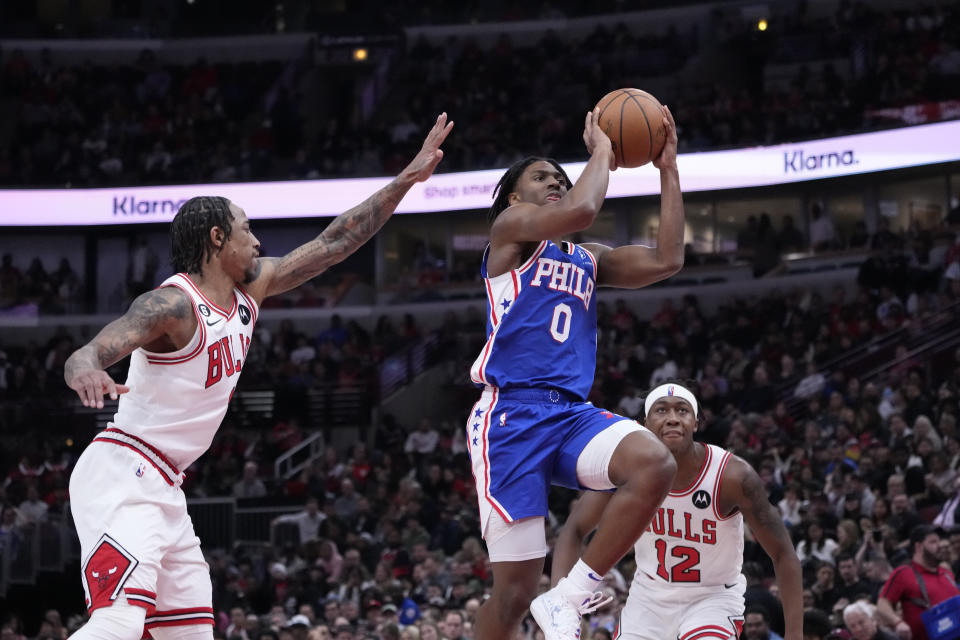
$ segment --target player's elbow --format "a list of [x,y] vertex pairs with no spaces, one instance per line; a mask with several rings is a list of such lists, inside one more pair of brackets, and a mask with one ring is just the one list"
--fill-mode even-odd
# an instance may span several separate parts
[[684,258],[682,254],[678,256],[671,256],[664,260],[662,266],[664,277],[669,277],[674,275],[682,269],[684,265]]

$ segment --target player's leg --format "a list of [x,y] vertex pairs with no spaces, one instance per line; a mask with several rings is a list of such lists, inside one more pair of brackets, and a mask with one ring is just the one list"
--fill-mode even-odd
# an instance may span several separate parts
[[745,601],[744,603],[745,580],[741,578],[737,583],[728,589],[722,586],[716,588],[715,592],[707,596],[694,599],[680,616],[678,640],[736,640],[742,635]]
[[536,594],[547,550],[544,521],[547,511],[550,471],[555,452],[561,441],[560,431],[551,420],[555,407],[501,398],[499,390],[487,388],[471,412],[466,427],[479,504],[481,531],[486,542],[493,575],[492,596],[478,609],[475,631],[476,640],[507,640],[514,637],[531,601]]
[[617,489],[605,508],[596,532],[583,554],[582,561],[598,575],[603,576],[629,551],[650,523],[658,508],[669,491],[676,473],[676,463],[671,453],[651,432],[628,420],[624,420],[596,436],[584,450],[577,463],[577,472],[582,484],[589,489],[602,490]]
[[140,640],[143,632],[146,610],[142,607],[129,604],[124,597],[122,595],[109,606],[97,609],[92,612],[88,621],[70,637],[78,640]]
[[594,609],[601,579],[633,545],[650,522],[672,483],[676,470],[676,464],[671,454],[653,434],[632,421],[583,403],[577,411],[576,427],[571,430],[558,455],[553,472],[554,482],[567,487],[617,491],[602,512],[598,529],[583,555],[566,575],[552,589],[538,597],[531,605],[531,612],[549,640],[573,640],[581,615]]
[[162,509],[150,498],[170,488],[156,470],[144,471],[141,465],[146,463],[138,453],[111,444],[93,443],[81,456],[70,478],[71,510],[81,545],[82,563],[82,583],[90,620],[73,635],[80,640],[141,640],[146,613],[155,605],[157,577],[161,554]]
[[533,517],[507,524],[498,514],[492,513],[484,532],[493,574],[493,585],[491,595],[476,613],[475,640],[499,640],[513,638],[531,602],[536,595],[539,580],[543,572],[544,560],[548,549],[545,540],[544,517]]
[[214,617],[212,605],[212,587],[209,567],[202,554],[199,538],[195,534],[191,520],[187,512],[185,498],[181,491],[177,502],[168,511],[171,516],[166,524],[168,537],[157,580],[158,597],[155,611],[148,612],[144,626],[156,640],[212,640]]
[[613,640],[677,640],[678,624],[683,604],[670,601],[661,597],[663,592],[655,588],[640,588],[635,584],[631,586],[628,598],[621,611]]

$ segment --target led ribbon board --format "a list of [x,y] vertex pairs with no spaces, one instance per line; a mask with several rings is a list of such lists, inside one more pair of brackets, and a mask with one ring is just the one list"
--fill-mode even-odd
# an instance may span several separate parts
[[[360,202],[393,178],[371,178],[85,189],[0,189],[0,226],[37,226],[110,225],[169,222],[186,199],[196,195],[222,195],[240,204],[251,219],[284,219],[335,216]],[[687,192],[734,189],[805,181],[949,162],[960,160],[960,120],[885,131],[765,147],[681,154],[678,159],[682,189]],[[439,174],[413,187],[398,207],[399,214],[484,209],[490,207],[494,187],[505,169]],[[637,169],[619,170],[611,174],[607,197],[626,197],[659,194],[659,174],[651,164]],[[576,180],[586,163],[564,165],[572,179]]]

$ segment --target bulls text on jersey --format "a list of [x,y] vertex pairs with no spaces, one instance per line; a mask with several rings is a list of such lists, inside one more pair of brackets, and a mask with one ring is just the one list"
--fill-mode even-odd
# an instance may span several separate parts
[[207,350],[208,362],[205,388],[209,388],[225,377],[229,378],[240,373],[245,358],[250,344],[250,338],[239,334],[235,342],[232,335],[224,337],[208,346]]
[[660,507],[651,523],[646,530],[655,534],[693,542],[699,542],[710,545],[715,545],[717,540],[716,533],[717,522],[709,519],[702,519],[700,531],[694,531],[692,524],[693,514],[686,512],[677,513],[673,508],[666,508]]

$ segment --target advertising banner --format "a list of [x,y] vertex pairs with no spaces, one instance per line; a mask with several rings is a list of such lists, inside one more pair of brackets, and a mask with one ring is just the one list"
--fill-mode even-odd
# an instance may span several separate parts
[[[62,189],[0,190],[0,226],[123,225],[127,224],[169,222],[184,201],[196,195],[222,195],[241,205],[251,219],[304,218],[334,216],[354,206],[391,181],[387,178],[371,178],[85,189]],[[870,133],[773,146],[681,154],[678,160],[682,187],[686,192],[736,189],[829,178],[960,160],[960,120]],[[414,213],[485,209],[491,205],[495,185],[505,169],[439,174],[413,187],[398,207],[398,213]],[[611,174],[607,197],[626,197],[659,194],[659,173],[651,164],[637,169],[621,169]],[[564,166],[575,181],[586,164],[582,162]]]

